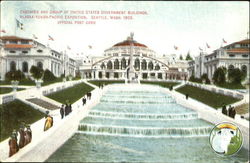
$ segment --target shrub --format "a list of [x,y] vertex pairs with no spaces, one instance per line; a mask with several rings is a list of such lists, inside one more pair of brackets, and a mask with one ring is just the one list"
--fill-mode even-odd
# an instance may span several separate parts
[[5,74],[5,76],[7,81],[16,80],[20,81],[21,80],[25,79],[25,77],[24,73],[19,70],[14,70],[16,71],[10,71]]
[[52,72],[47,69],[46,69],[44,73],[43,80],[46,81],[52,81],[56,79],[56,78]]
[[202,82],[204,79],[206,84],[210,84],[210,81],[207,74],[206,73],[202,75],[201,78]]
[[34,66],[32,66],[30,70],[30,72],[35,79],[41,79],[43,75],[44,71],[44,70],[38,67]]
[[217,68],[213,75],[213,79],[216,85],[217,84],[221,84],[225,83],[226,78],[225,75],[225,71],[223,67],[219,67],[218,70]]

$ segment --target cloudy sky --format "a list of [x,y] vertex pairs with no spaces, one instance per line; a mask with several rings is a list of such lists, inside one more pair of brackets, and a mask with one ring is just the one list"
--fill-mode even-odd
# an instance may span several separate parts
[[[249,2],[225,2],[177,2],[144,2],[138,1],[134,2],[114,1],[110,1],[106,2],[102,1],[78,1],[69,2],[49,1],[31,1],[23,2],[8,1],[6,2],[1,2],[1,28],[7,32],[0,35],[15,35],[31,38],[33,33],[38,37],[38,41],[46,45],[49,43],[51,47],[59,51],[65,50],[69,45],[71,48],[70,52],[73,58],[77,52],[84,55],[91,53],[93,55],[102,55],[104,50],[126,39],[130,32],[134,32],[134,39],[137,41],[146,45],[160,55],[173,53],[186,55],[189,50],[192,56],[197,56],[199,52],[199,47],[206,49],[208,53],[220,47],[223,38],[229,43],[245,39],[249,30]],[[63,11],[67,10],[78,11],[146,11],[148,15],[133,15],[133,20],[97,20],[95,25],[83,24],[58,24],[59,19],[26,19],[19,17],[26,15],[21,12],[28,10],[45,11]],[[24,25],[24,31],[19,30],[16,26],[16,18]],[[48,35],[53,37],[56,41],[48,41]],[[88,45],[91,45],[93,48],[89,50]],[[175,51],[174,46],[177,46],[179,49]],[[211,48],[205,48],[207,43]],[[89,14],[85,17],[90,18]],[[98,14],[91,14],[98,16]]]

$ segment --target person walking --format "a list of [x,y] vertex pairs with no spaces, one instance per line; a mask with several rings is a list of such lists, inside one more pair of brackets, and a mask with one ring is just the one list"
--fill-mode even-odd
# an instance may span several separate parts
[[65,113],[64,108],[65,110],[63,103],[60,109],[61,119],[65,118],[64,117],[64,111]]
[[28,126],[27,124],[26,131],[29,138],[28,141],[29,144],[31,142],[32,138],[32,131],[29,124]]
[[86,100],[85,95],[82,99],[83,107],[86,103]]
[[226,105],[223,105],[222,110],[222,114],[227,115],[228,115],[228,111],[227,110]]
[[72,111],[72,106],[73,105],[69,104],[69,113],[73,112]]
[[188,94],[184,95],[186,96],[186,100],[188,100],[189,95]]
[[17,141],[15,137],[16,136],[12,134],[10,138],[8,143],[9,145],[9,157],[10,157],[16,153],[17,153],[18,150]]
[[234,107],[232,107],[232,111],[231,112],[233,120],[234,119],[236,114],[236,111]]
[[67,103],[66,102],[65,109],[65,118],[69,113],[69,107]]
[[23,148],[25,143],[25,139],[24,134],[25,136],[24,129],[24,123],[22,123],[19,130],[19,136],[20,134],[19,143],[19,148]]
[[17,152],[19,151],[18,138],[17,139],[18,135],[18,132],[14,129],[12,133],[12,134],[15,138],[16,140]]
[[228,114],[228,116],[232,118],[232,107],[233,106],[229,105]]
[[44,127],[44,131],[46,131],[53,126],[53,121],[52,117],[48,114],[47,113],[45,117],[46,119]]

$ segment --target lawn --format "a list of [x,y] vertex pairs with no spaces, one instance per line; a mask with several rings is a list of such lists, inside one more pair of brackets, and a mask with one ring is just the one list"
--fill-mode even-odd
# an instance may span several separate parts
[[187,85],[183,87],[177,89],[177,91],[183,94],[188,94],[189,96],[190,97],[208,105],[214,108],[218,108],[223,106],[223,102],[226,105],[234,103],[240,100],[241,99],[237,99],[230,96],[227,96],[220,94],[205,90],[203,90],[199,88],[192,86]]
[[[0,87],[0,94],[2,94],[9,93],[13,91],[13,88]],[[25,90],[23,88],[18,88],[17,91]]]
[[[25,79],[23,80],[21,80],[18,85],[22,85],[31,86],[35,85],[35,82],[31,80]],[[0,81],[0,85],[11,85],[11,81]]]
[[61,103],[65,103],[67,99],[71,103],[73,103],[80,99],[83,96],[88,92],[92,91],[93,89],[92,87],[84,83],[81,83],[69,88],[53,93],[47,96],[47,97],[52,99]]
[[229,83],[226,83],[217,85],[219,87],[230,89],[247,89],[241,84],[237,84]]
[[41,112],[32,108],[31,106],[25,104],[18,100],[15,100],[11,102],[6,104],[0,105],[0,141],[1,141],[9,137],[13,130],[14,129],[19,129],[21,122],[25,122],[27,124],[31,124],[44,117],[44,113]]
[[88,81],[88,82],[93,84],[97,86],[99,86],[99,84],[105,84],[105,85],[117,83],[125,83],[125,81],[123,80],[94,80],[92,81]]
[[161,82],[147,81],[141,81],[141,84],[152,84],[159,85],[166,88],[170,88],[170,86],[174,86],[179,84],[181,83],[175,82]]

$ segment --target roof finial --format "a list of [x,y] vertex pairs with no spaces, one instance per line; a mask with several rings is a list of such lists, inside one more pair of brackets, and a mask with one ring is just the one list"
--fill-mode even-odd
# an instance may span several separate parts
[[133,40],[134,33],[132,31],[130,34],[130,39]]

